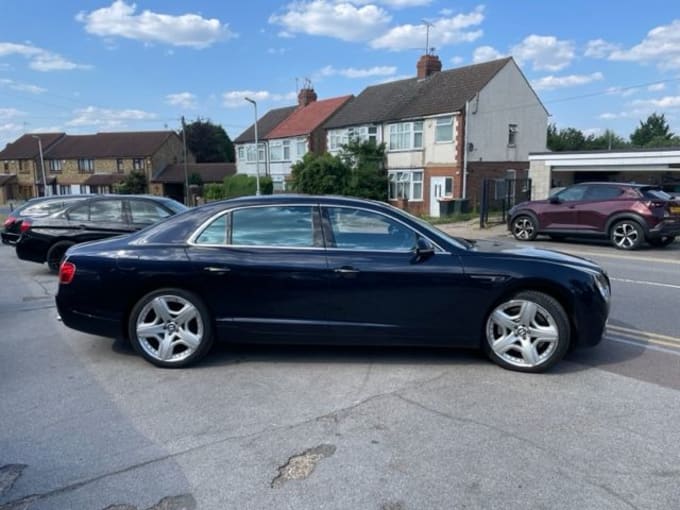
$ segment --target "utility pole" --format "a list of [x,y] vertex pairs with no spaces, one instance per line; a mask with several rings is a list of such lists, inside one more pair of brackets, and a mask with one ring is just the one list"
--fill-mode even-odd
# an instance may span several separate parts
[[184,116],[181,117],[182,129],[183,150],[184,168],[184,173],[185,205],[189,206],[189,194],[188,171],[187,155],[186,134],[186,127],[185,120]]
[[41,140],[40,136],[36,135],[32,135],[32,137],[38,140],[39,154],[41,168],[43,187],[43,196],[47,196],[52,193],[48,193],[46,178],[44,162],[43,152]]
[[250,98],[244,97],[245,100],[250,103],[254,106],[254,131],[255,143],[256,165],[256,195],[261,195],[260,186],[260,174],[259,151],[258,128],[257,102]]

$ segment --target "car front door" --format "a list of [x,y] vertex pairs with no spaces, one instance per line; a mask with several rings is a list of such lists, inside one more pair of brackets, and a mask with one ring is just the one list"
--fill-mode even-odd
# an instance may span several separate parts
[[566,188],[553,196],[540,214],[540,220],[541,230],[546,230],[569,231],[580,230],[577,211],[579,204],[583,201],[587,186],[583,185],[575,185]]
[[284,340],[286,336],[318,338],[325,332],[326,301],[328,288],[326,256],[320,226],[318,206],[308,204],[253,206],[234,209],[216,216],[190,243],[188,254],[193,263],[194,281],[212,312],[222,336],[236,341],[249,339]]
[[355,207],[322,207],[323,225],[328,254],[330,286],[328,294],[328,318],[330,328],[341,343],[404,343],[450,344],[456,340],[456,321],[466,319],[458,316],[456,302],[466,299],[463,294],[464,274],[458,257],[437,248],[427,257],[418,257],[414,250],[422,235],[398,220],[378,212]]
[[90,241],[114,236],[129,233],[131,229],[125,211],[123,198],[107,198],[88,201],[77,205],[68,210],[67,215],[71,237],[78,242]]

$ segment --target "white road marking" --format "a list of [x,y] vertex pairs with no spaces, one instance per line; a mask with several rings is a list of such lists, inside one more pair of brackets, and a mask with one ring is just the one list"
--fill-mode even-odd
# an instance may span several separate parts
[[611,324],[607,324],[606,328],[608,332],[617,333],[638,338],[653,339],[674,342],[680,344],[680,338],[675,337],[652,332],[637,330]]
[[615,253],[608,253],[604,251],[598,252],[587,250],[575,250],[553,245],[548,247],[557,251],[560,251],[583,257],[605,257],[624,260],[660,263],[665,264],[680,265],[680,258],[676,259],[672,259],[648,257],[637,255],[627,255]]
[[615,342],[631,345],[642,348],[646,350],[651,350],[675,355],[680,357],[680,350],[675,350],[671,348],[667,348],[655,345],[655,344],[639,341],[629,340],[609,337],[605,337],[609,340]]
[[641,280],[637,280],[621,278],[610,277],[610,280],[615,282],[628,283],[640,285],[645,285],[676,289],[680,289],[680,285],[671,284],[656,282],[647,281]]

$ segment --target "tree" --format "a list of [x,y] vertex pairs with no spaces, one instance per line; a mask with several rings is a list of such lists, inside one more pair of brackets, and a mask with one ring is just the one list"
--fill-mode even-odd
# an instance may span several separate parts
[[587,150],[611,150],[624,148],[629,146],[628,142],[611,130],[607,129],[602,133],[596,136],[592,134],[586,138],[584,149]]
[[388,184],[385,166],[385,144],[378,145],[371,141],[362,142],[357,140],[353,140],[343,146],[339,156],[351,170],[350,175],[343,193],[347,195],[384,201],[387,201],[387,190]]
[[[224,178],[224,198],[230,198],[244,196],[255,195],[257,188],[257,179],[256,177],[244,174],[238,174]],[[260,177],[260,188],[261,194],[273,194],[273,183],[271,177]]]
[[317,195],[328,194],[343,194],[346,189],[350,174],[350,168],[339,157],[326,153],[320,155],[312,153],[306,153],[302,160],[294,164],[291,172],[293,189],[302,193]]
[[134,170],[125,176],[124,180],[116,187],[116,192],[124,194],[143,194],[147,192],[147,180],[145,175],[142,171]]
[[547,137],[547,146],[550,151],[573,151],[584,150],[586,143],[586,138],[582,132],[575,128],[563,128],[558,131],[554,123],[548,126]]
[[666,121],[664,114],[652,113],[644,122],[640,120],[640,124],[630,136],[631,144],[638,147],[656,146],[654,147],[665,146],[669,146],[674,136],[670,131],[670,127]]
[[191,151],[195,156],[198,163],[207,162],[235,162],[235,156],[234,145],[221,125],[212,124],[209,120],[198,119],[186,125],[186,139],[187,149]]

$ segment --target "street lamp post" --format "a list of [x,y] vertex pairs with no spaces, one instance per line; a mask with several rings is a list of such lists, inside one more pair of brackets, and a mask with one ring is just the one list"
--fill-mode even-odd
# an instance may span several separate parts
[[181,117],[182,129],[183,155],[184,182],[185,194],[184,192],[185,205],[189,206],[189,194],[188,171],[187,153],[186,136],[186,127],[185,120],[184,116]]
[[256,165],[256,195],[261,195],[260,186],[260,173],[259,150],[258,129],[257,120],[258,122],[257,107],[257,102],[251,98],[245,97],[243,98],[254,106],[254,120],[255,118],[254,127],[255,143]]
[[38,140],[39,154],[41,166],[42,179],[43,185],[43,190],[44,196],[48,196],[48,192],[46,178],[44,163],[43,151],[42,147],[41,138],[36,135],[32,135],[33,138]]

